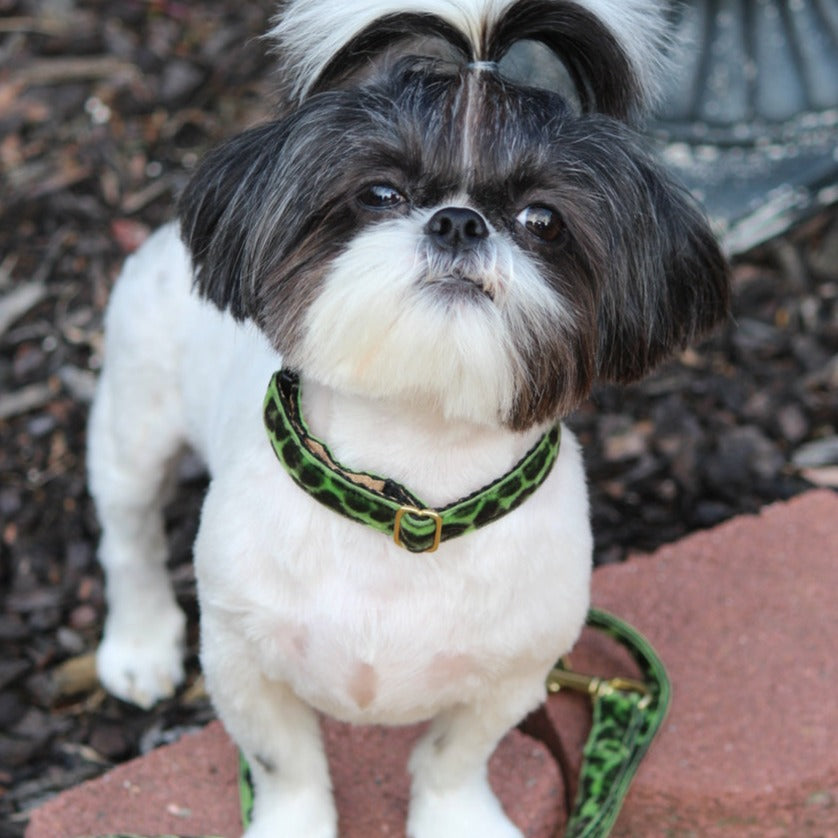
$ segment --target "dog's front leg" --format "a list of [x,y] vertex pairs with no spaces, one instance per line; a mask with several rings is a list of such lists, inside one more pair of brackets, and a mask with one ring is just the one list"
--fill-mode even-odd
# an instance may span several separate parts
[[330,779],[317,716],[286,684],[266,678],[246,641],[228,622],[230,616],[207,607],[202,612],[202,663],[209,693],[224,725],[248,761],[253,779],[255,797],[252,823],[244,835],[248,838],[334,838],[337,834],[337,816],[332,796]]
[[114,695],[146,708],[172,695],[182,680],[185,618],[176,601],[166,566],[168,553],[162,508],[172,469],[183,439],[177,406],[178,399],[163,370],[133,365],[117,344],[104,369],[92,411],[89,433],[88,462],[91,490],[103,529],[98,555],[106,574],[106,594],[108,609],[103,638],[97,654],[97,671],[102,684]]
[[487,691],[486,699],[479,703],[455,707],[437,716],[413,752],[410,763],[413,780],[408,821],[408,835],[412,838],[460,838],[467,835],[478,835],[482,838],[521,838],[521,833],[509,819],[489,786],[487,762],[502,736],[544,698],[543,677],[537,677],[525,683],[518,679],[513,685],[497,684]]

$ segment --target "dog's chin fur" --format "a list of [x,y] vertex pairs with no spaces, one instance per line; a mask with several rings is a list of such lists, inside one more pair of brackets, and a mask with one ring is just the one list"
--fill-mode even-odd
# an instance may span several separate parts
[[360,233],[330,265],[317,296],[308,309],[300,342],[289,353],[288,362],[326,385],[354,394],[434,409],[444,418],[497,426],[513,412],[517,381],[527,377],[527,346],[522,346],[522,339],[546,345],[572,316],[563,310],[562,299],[545,288],[536,265],[503,236],[495,234],[496,242],[479,256],[456,261],[441,259],[422,238],[428,212],[417,212],[415,217],[381,222]]
[[[701,213],[649,156],[629,125],[652,95],[661,30],[655,4],[638,0],[371,0],[333,5],[322,0],[285,0],[273,31],[287,75],[286,110],[274,121],[243,133],[206,157],[182,197],[178,221],[158,232],[127,263],[111,297],[106,323],[106,358],[91,416],[88,455],[90,486],[101,520],[109,613],[97,661],[100,679],[113,694],[145,706],[172,693],[183,677],[184,621],[165,571],[164,491],[179,451],[188,444],[204,457],[212,476],[195,547],[204,672],[218,714],[250,763],[257,793],[250,838],[285,835],[336,838],[337,820],[315,709],[356,724],[432,721],[411,757],[412,787],[407,829],[411,838],[520,837],[489,789],[485,763],[499,739],[544,697],[546,672],[577,638],[587,612],[592,543],[581,454],[566,428],[555,465],[543,484],[515,511],[426,555],[409,554],[379,532],[336,514],[298,487],[277,463],[262,424],[262,400],[271,374],[284,363],[301,373],[305,421],[346,467],[398,480],[435,508],[471,494],[515,466],[544,430],[585,399],[595,381],[632,381],[724,316],[729,286],[725,262]],[[506,58],[522,42],[534,43],[564,67],[556,87],[535,87],[510,73]]]

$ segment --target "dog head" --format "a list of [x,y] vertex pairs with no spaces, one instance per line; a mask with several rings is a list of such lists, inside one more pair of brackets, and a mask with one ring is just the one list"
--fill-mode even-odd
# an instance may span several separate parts
[[[368,54],[389,54],[385,65],[355,84],[347,81],[356,72],[355,47],[314,73],[299,106],[282,119],[248,131],[207,156],[180,202],[183,236],[193,256],[199,293],[239,318],[253,319],[291,366],[331,386],[366,396],[432,405],[446,416],[522,429],[568,413],[586,396],[595,380],[630,381],[718,320],[727,309],[727,266],[699,210],[647,155],[625,120],[637,103],[641,88],[625,79],[631,62],[612,35],[587,12],[586,21],[604,41],[599,51],[580,34],[577,4],[524,2],[514,5],[483,36],[484,50],[476,60],[470,35],[441,18],[421,16],[421,36],[441,43],[438,56],[393,56],[392,19],[365,27],[359,36]],[[508,79],[500,66],[512,43],[533,35],[536,6],[576,15],[550,43],[561,51],[577,95],[534,87]]]

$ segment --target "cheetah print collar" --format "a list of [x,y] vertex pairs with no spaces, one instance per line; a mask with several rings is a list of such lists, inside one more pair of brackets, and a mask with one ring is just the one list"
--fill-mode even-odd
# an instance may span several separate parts
[[559,452],[561,433],[560,423],[552,427],[509,472],[475,492],[442,508],[431,509],[405,487],[391,480],[367,473],[352,471],[336,461],[324,443],[310,435],[301,411],[299,378],[293,371],[282,369],[272,376],[264,402],[264,420],[268,436],[277,457],[297,485],[333,511],[392,536],[396,544],[412,552],[432,552],[444,541],[491,523],[516,508],[542,484],[549,474]]

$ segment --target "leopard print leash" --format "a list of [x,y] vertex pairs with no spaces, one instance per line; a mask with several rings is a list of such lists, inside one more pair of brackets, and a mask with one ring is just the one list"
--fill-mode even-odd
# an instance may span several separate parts
[[[571,671],[564,660],[559,662],[547,677],[548,694],[568,690],[584,692],[591,698],[593,721],[583,752],[575,798],[566,800],[570,817],[564,831],[564,838],[605,838],[611,831],[639,765],[664,721],[671,701],[671,684],[663,663],[648,640],[632,626],[609,612],[591,608],[587,617],[587,625],[611,637],[627,650],[641,673],[640,679],[620,677],[602,678]],[[544,743],[557,761],[566,780],[573,776],[573,771],[544,704],[518,726],[522,731]]]

